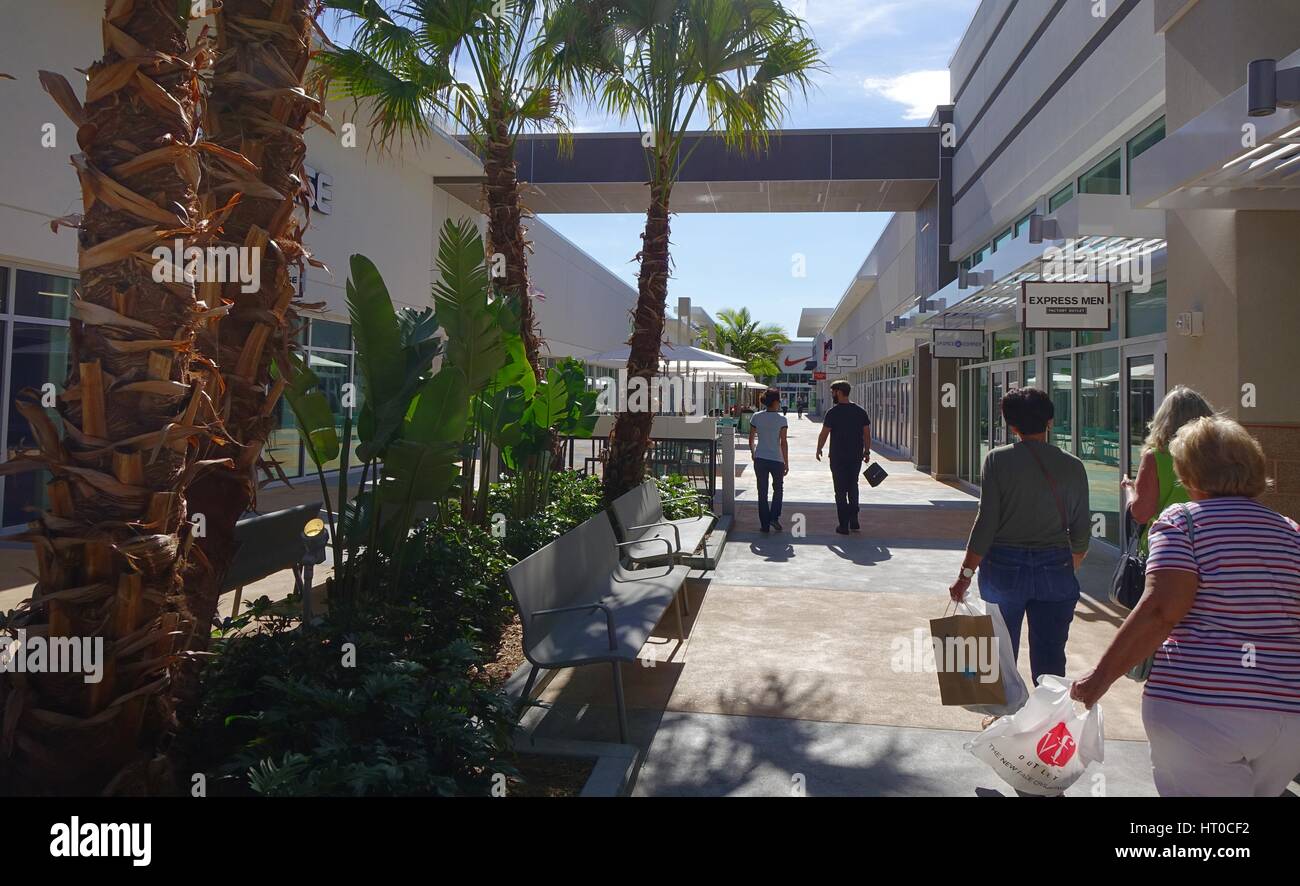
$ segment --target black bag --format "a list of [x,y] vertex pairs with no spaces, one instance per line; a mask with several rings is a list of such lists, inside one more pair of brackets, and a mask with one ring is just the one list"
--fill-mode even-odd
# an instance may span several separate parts
[[1146,557],[1140,553],[1141,526],[1134,526],[1131,515],[1126,513],[1126,518],[1132,531],[1127,549],[1121,554],[1112,578],[1109,598],[1112,603],[1130,610],[1135,608],[1144,591],[1145,585]]
[[864,472],[863,475],[871,487],[877,487],[888,476],[886,471],[877,463],[871,463]]

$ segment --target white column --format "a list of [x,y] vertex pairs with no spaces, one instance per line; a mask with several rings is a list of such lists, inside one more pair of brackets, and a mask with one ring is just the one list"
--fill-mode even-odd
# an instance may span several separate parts
[[721,449],[721,468],[722,474],[720,510],[723,515],[734,515],[735,511],[735,427],[724,427],[719,429],[719,441]]

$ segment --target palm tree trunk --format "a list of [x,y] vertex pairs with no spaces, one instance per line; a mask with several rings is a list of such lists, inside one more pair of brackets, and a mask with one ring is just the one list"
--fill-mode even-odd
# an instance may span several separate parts
[[[193,509],[206,515],[207,535],[196,542],[203,555],[186,581],[187,599],[199,625],[209,625],[216,612],[221,582],[235,552],[235,523],[256,501],[258,459],[276,422],[275,407],[284,385],[271,380],[272,361],[285,370],[296,317],[291,303],[297,294],[288,274],[293,264],[303,271],[304,252],[300,242],[306,214],[298,208],[305,180],[303,131],[319,103],[304,92],[316,0],[225,0],[217,15],[217,57],[204,127],[210,142],[225,150],[210,152],[201,195],[206,213],[217,213],[230,197],[232,185],[239,198],[219,233],[223,245],[256,251],[261,287],[246,293],[244,281],[205,282],[199,292],[210,308],[231,304],[229,315],[211,321],[200,346],[220,368],[224,386],[222,404],[226,437],[213,445],[206,458],[227,460],[230,464],[207,472],[190,490]],[[192,639],[192,648],[205,648],[211,632],[200,629]]]
[[83,187],[84,213],[79,225],[79,296],[72,305],[70,374],[58,403],[62,434],[31,390],[20,395],[17,407],[29,421],[40,448],[29,459],[50,468],[49,507],[30,525],[40,574],[13,627],[25,629],[28,637],[65,638],[103,644],[103,679],[88,684],[83,673],[0,673],[0,781],[20,791],[85,793],[156,791],[168,778],[154,753],[171,720],[170,686],[177,662],[175,635],[189,630],[180,577],[189,544],[185,490],[197,466],[195,445],[212,421],[210,380],[189,360],[201,318],[192,283],[156,281],[153,248],[191,239],[199,215],[197,162],[193,148],[200,110],[197,72],[204,54],[190,51],[185,24],[172,0],[107,0],[104,27],[105,56],[90,68],[84,109],[63,77],[42,71],[41,82],[75,123],[83,153],[72,157]]
[[519,308],[521,333],[528,362],[539,379],[543,376],[539,358],[540,344],[530,292],[527,259],[527,243],[521,222],[525,212],[521,205],[514,149],[507,124],[498,117],[487,140],[484,164],[485,179],[483,188],[488,218],[489,271],[495,275],[497,263],[492,258],[497,255],[504,256],[504,278],[494,276],[494,282],[514,299]]
[[[658,182],[651,182],[651,197],[639,259],[638,299],[627,367],[629,389],[642,378],[649,393],[653,379],[659,372],[669,273],[669,206],[672,186],[668,181],[666,160],[660,158]],[[639,404],[629,402],[617,417],[603,476],[605,502],[611,503],[622,494],[636,487],[644,477],[645,454],[649,444],[654,415],[651,401],[647,396],[644,408],[630,409]]]

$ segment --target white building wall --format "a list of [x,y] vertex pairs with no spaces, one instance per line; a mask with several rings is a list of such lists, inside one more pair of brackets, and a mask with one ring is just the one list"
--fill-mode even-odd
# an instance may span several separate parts
[[[82,0],[44,0],[40,2],[5,2],[4,27],[0,32],[0,71],[17,79],[0,79],[0,230],[0,258],[74,275],[77,267],[76,232],[67,228],[54,235],[48,226],[51,219],[82,211],[81,189],[68,157],[77,152],[76,128],[40,86],[37,71],[43,69],[63,75],[81,96],[84,77],[74,69],[87,67],[102,54],[100,19],[103,5]],[[44,125],[53,123],[54,147],[42,144]]]
[[[483,219],[477,209],[458,201],[433,183],[434,175],[463,176],[479,174],[481,166],[469,152],[441,137],[388,153],[371,148],[363,119],[349,102],[337,102],[328,109],[337,134],[316,126],[307,132],[307,164],[332,177],[333,213],[313,212],[304,243],[327,268],[308,267],[304,291],[307,302],[325,302],[324,318],[346,322],[345,287],[351,254],[367,255],[381,270],[395,303],[410,306],[430,305],[439,229],[448,217]],[[79,95],[84,93],[84,78],[75,68],[86,68],[102,54],[100,23],[103,5],[97,0],[43,0],[5,3],[5,29],[0,35],[0,71],[17,79],[0,79],[0,159],[0,260],[75,276],[77,263],[76,232],[67,228],[54,235],[49,226],[51,219],[82,211],[80,187],[68,157],[78,151],[75,129],[40,86],[36,71],[47,68],[65,76]],[[554,356],[580,356],[615,347],[627,340],[630,309],[635,305],[635,290],[536,218],[529,233],[535,249],[531,264],[534,286],[548,296],[537,303],[540,328]],[[357,147],[343,147],[341,123],[357,119]],[[45,124],[54,124],[55,146],[42,146]]]
[[885,334],[884,323],[909,308],[916,297],[916,217],[914,213],[896,213],[885,228],[859,274],[875,274],[876,281],[863,296],[856,293],[863,283],[856,280],[847,290],[825,330],[825,335],[833,340],[832,355],[849,354],[857,355],[859,369],[912,351],[912,343],[910,337]]
[[[1046,2],[1018,3],[956,102],[954,116],[959,146],[954,159],[954,195],[959,194],[1008,135],[1015,132],[1015,139],[954,204],[954,239],[950,256],[956,261],[983,244],[1024,214],[1039,197],[1045,196],[1093,163],[1119,139],[1162,107],[1164,100],[1163,38],[1154,31],[1153,0],[1141,0],[1022,130],[1015,130],[1024,115],[1065,71],[1093,37],[1106,25],[1106,19],[1092,15],[1093,2],[1067,2],[1028,52],[990,107],[975,121],[985,103],[1054,6]],[[984,2],[954,59],[953,84],[958,89],[960,73],[970,68],[1006,7],[1004,2]],[[1124,0],[1108,0],[1107,8],[1113,16]]]
[[545,357],[582,357],[615,349],[626,343],[630,336],[631,316],[638,296],[634,289],[539,218],[528,220],[528,237],[534,249],[529,259],[530,284],[541,295],[533,301],[540,332],[546,343]]

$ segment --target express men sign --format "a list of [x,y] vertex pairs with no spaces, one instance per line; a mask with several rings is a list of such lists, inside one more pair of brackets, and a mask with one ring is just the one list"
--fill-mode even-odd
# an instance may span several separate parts
[[1026,282],[1022,284],[1021,308],[1023,328],[1030,330],[1109,330],[1111,323],[1111,288],[1108,282]]

